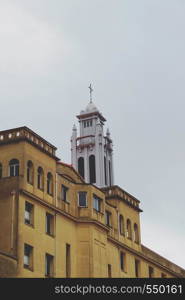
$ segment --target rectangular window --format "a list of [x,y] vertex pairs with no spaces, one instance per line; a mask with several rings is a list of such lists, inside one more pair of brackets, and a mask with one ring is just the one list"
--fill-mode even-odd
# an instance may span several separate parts
[[126,268],[126,257],[125,253],[121,252],[120,253],[120,264],[121,270],[125,272]]
[[32,269],[33,267],[33,247],[27,244],[24,244],[24,267],[27,268]]
[[136,278],[139,278],[140,272],[140,261],[136,259],[135,260],[135,274]]
[[93,207],[96,211],[100,212],[101,210],[101,199],[95,195],[93,197]]
[[33,205],[31,203],[27,202],[25,202],[25,213],[24,217],[25,221],[25,224],[32,225],[33,225]]
[[70,278],[71,276],[71,248],[69,244],[66,244],[66,278]]
[[87,207],[87,192],[79,192],[78,195],[78,203],[79,207]]
[[52,214],[46,213],[46,233],[52,236],[54,235],[54,216]]
[[112,269],[111,264],[108,264],[108,278],[112,278]]
[[68,189],[69,191],[68,187],[67,187],[63,185],[62,186],[62,193],[61,197],[62,195],[62,200],[66,202],[69,202],[68,197],[67,198],[68,194]]
[[111,213],[107,211],[105,211],[105,221],[106,225],[110,227],[111,225]]
[[148,271],[149,269],[149,278],[153,278],[154,276],[154,271],[153,267],[149,266]]
[[54,271],[54,257],[51,255],[46,253],[45,258],[45,276],[49,277],[53,277]]

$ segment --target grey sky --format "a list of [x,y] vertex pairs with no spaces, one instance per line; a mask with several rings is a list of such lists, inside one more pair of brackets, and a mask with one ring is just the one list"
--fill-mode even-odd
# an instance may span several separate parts
[[185,40],[184,36],[185,20],[185,1],[181,0],[43,0],[0,0],[0,116],[1,123],[0,130],[26,125],[58,147],[58,154],[64,162],[70,162],[70,140],[72,125],[76,122],[75,117],[89,102],[88,86],[91,81],[94,87],[93,99],[96,105],[107,119],[114,143],[114,158],[116,183],[140,199],[144,211],[141,215],[142,231],[142,242],[162,255],[185,268],[185,239],[185,220],[184,216],[185,206],[184,192],[185,170],[185,141],[184,136],[185,120],[184,116],[185,104]]

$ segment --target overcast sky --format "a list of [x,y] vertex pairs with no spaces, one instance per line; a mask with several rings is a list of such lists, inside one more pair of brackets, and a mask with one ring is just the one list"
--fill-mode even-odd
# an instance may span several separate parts
[[58,147],[58,155],[65,162],[70,162],[70,141],[72,125],[78,123],[75,117],[88,104],[89,98],[88,86],[91,81],[94,87],[93,101],[107,119],[107,125],[110,129],[114,144],[115,183],[141,200],[141,208],[145,211],[141,214],[142,234],[142,243],[162,255],[185,268],[185,198],[184,194],[185,170],[185,49],[185,0],[49,0],[0,0],[0,130],[26,125]]

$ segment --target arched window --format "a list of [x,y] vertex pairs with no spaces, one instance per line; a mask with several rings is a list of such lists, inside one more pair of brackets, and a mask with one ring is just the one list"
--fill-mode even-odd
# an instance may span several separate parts
[[128,239],[132,239],[132,232],[131,227],[131,223],[130,219],[127,219],[127,237]]
[[105,185],[107,185],[107,170],[106,161],[106,157],[104,157],[104,171],[105,181]]
[[78,171],[80,175],[84,178],[84,159],[85,158],[81,157],[78,159]]
[[124,219],[122,215],[119,215],[119,230],[121,235],[124,235],[125,234],[124,223]]
[[33,164],[32,161],[29,160],[27,163],[27,181],[28,183],[33,184],[34,176]]
[[135,243],[139,243],[139,233],[138,226],[135,222],[134,227],[134,241]]
[[51,173],[49,172],[47,175],[47,193],[50,195],[54,194],[53,193],[53,177]]
[[3,168],[1,162],[0,164],[0,178],[2,178],[2,174]]
[[37,171],[37,185],[38,189],[44,190],[44,173],[42,168],[40,166]]
[[9,174],[11,177],[18,176],[19,176],[19,160],[15,159],[12,159],[9,163]]
[[90,183],[96,183],[96,172],[95,161],[95,157],[96,156],[92,155],[90,156],[89,157],[89,175]]
[[111,163],[109,160],[109,184],[111,187],[112,183],[112,172],[111,167]]

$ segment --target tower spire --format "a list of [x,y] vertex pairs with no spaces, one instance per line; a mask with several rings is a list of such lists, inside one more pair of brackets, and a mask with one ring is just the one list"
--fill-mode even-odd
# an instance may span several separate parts
[[90,91],[90,103],[92,103],[92,95],[93,89],[91,83],[89,87],[88,87]]
[[90,101],[84,111],[83,109],[77,117],[79,121],[80,128],[79,132],[79,136],[77,138],[77,131],[75,127],[73,127],[73,132],[71,142],[71,149],[72,165],[80,174],[84,178],[85,182],[89,183],[94,184],[100,188],[113,185],[114,184],[113,163],[113,153],[112,140],[109,131],[104,136],[104,123],[106,120],[97,108],[92,101],[92,87],[91,83],[89,87],[90,93]]

